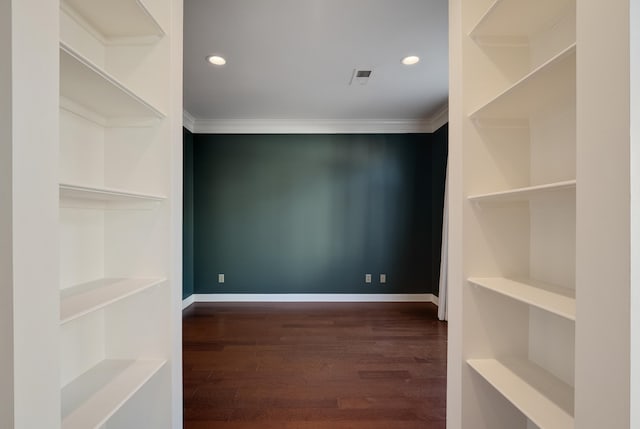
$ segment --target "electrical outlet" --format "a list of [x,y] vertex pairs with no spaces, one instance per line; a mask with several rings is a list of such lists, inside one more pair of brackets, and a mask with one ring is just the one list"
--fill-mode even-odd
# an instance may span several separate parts
[[221,274],[218,274],[218,283],[224,283],[225,281],[225,275],[223,273],[219,273]]
[[370,274],[365,274],[365,283],[371,283],[372,281],[372,275]]
[[380,283],[386,283],[386,274],[380,274]]

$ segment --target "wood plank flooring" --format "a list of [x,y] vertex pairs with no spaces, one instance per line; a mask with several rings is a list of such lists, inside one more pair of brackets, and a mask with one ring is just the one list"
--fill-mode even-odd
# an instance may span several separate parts
[[185,429],[217,428],[230,429],[445,429],[446,353],[446,324],[437,320],[437,307],[427,303],[195,303],[183,312],[184,409]]

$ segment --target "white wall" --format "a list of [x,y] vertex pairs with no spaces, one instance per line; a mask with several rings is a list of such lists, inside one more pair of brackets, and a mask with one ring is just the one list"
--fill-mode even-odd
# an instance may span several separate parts
[[183,0],[172,0],[171,5],[171,33],[170,91],[170,105],[172,110],[168,113],[171,120],[170,128],[171,138],[170,193],[172,197],[172,201],[170,217],[171,224],[170,241],[170,274],[172,313],[170,319],[171,338],[173,342],[171,375],[174,388],[172,394],[173,415],[172,427],[181,428],[183,416],[182,401],[182,328],[182,313],[181,309],[182,295],[182,233],[183,143],[182,117],[183,105],[183,69],[182,65],[183,49]]
[[[461,85],[450,85],[449,104],[449,135],[448,170],[458,174],[448,174],[448,236],[449,243],[448,252],[448,299],[448,339],[447,390],[447,427],[451,429],[460,429],[462,424],[462,395],[461,391],[462,381],[462,291],[463,284],[462,273],[462,246],[463,178],[461,172],[463,167],[462,156],[462,128],[463,106]],[[449,83],[462,82],[462,1],[449,1]]]
[[578,93],[577,118],[577,191],[576,260],[578,293],[576,321],[576,364],[575,427],[580,429],[621,428],[637,427],[629,424],[630,360],[630,200],[629,77],[629,0],[606,2],[598,0],[582,0],[577,2],[577,89]]
[[[39,0],[12,0],[11,5],[11,55],[3,55],[3,64],[9,57],[12,68],[12,115],[11,132],[12,160],[13,272],[12,281],[5,285],[13,288],[14,368],[15,391],[14,396],[15,428],[57,428],[60,422],[58,356],[59,307],[51,303],[59,301],[58,288],[58,102],[59,92],[58,3]],[[5,8],[8,0],[2,0]]]
[[0,345],[0,411],[0,427],[8,428],[13,427],[13,348],[9,346],[13,343],[13,318],[12,303],[13,299],[12,282],[12,233],[11,192],[12,180],[11,157],[11,103],[11,61],[7,61],[11,52],[11,0],[0,0],[0,58],[4,58],[0,63]]
[[640,222],[640,77],[640,27],[636,24],[640,22],[640,0],[632,0],[630,6],[630,15],[628,23],[633,23],[637,25],[630,25],[630,87],[631,164],[631,261],[635,261],[631,265],[631,359],[631,371],[630,384],[631,392],[630,399],[631,408],[630,427],[640,427],[640,289]]

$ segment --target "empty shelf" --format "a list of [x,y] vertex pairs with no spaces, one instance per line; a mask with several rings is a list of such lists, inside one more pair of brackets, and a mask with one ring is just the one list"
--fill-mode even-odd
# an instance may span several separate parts
[[60,5],[67,13],[99,35],[104,43],[117,43],[129,41],[141,42],[145,41],[150,42],[156,41],[164,35],[164,31],[141,0],[63,0]]
[[63,324],[125,298],[162,283],[166,279],[144,278],[129,279],[115,278],[108,278],[95,281],[72,287],[61,291],[60,313],[61,323]]
[[514,359],[503,360],[499,361],[494,359],[471,359],[466,362],[492,386],[526,416],[541,429],[574,429],[573,409],[574,405],[574,393],[573,388],[541,368],[526,361]]
[[159,119],[165,116],[162,112],[138,96],[113,77],[84,57],[66,45],[60,44],[60,95],[89,110],[104,118],[126,123],[145,122],[152,118]]
[[101,426],[145,384],[159,371],[167,361],[161,360],[105,360],[100,363],[70,383],[62,389],[62,429],[92,429]]
[[92,187],[68,184],[60,184],[60,199],[66,199],[83,200],[109,202],[158,202],[164,200],[164,196],[131,192],[110,188],[106,188]]
[[567,319],[575,321],[576,304],[575,297],[575,291],[567,288],[563,288],[532,280],[518,281],[510,279],[497,277],[495,278],[469,278],[468,282],[475,285],[547,311]]
[[483,202],[502,202],[525,201],[534,196],[551,192],[564,191],[575,191],[576,185],[576,180],[565,181],[508,190],[484,194],[474,195],[468,197],[469,202],[470,201],[482,203]]
[[568,13],[571,7],[575,7],[575,2],[571,0],[539,0],[535,1],[519,0],[496,0],[480,19],[468,35],[481,44],[521,45],[528,43],[529,37],[536,34],[545,27],[550,27]]
[[576,45],[572,44],[549,60],[532,71],[507,89],[472,112],[469,116],[473,120],[486,119],[518,119],[525,118],[542,107],[562,98],[568,99],[575,99],[575,79]]

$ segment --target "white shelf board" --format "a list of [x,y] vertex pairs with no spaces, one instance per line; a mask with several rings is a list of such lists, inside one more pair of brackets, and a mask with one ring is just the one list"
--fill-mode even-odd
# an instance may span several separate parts
[[564,191],[575,191],[576,185],[576,180],[570,180],[534,186],[513,189],[502,191],[483,194],[473,195],[468,197],[469,201],[481,203],[490,202],[505,202],[526,201],[530,199],[531,197],[551,192]]
[[59,185],[60,193],[60,199],[84,200],[106,202],[160,202],[167,198],[163,196],[131,192],[112,188],[92,187],[62,183]]
[[499,277],[491,278],[481,278],[473,277],[468,279],[469,283],[476,286],[481,287],[549,312],[570,320],[575,321],[576,305],[575,294],[574,290],[544,283],[529,279],[522,281]]
[[164,113],[138,96],[119,81],[65,44],[61,43],[60,48],[60,96],[70,100],[102,117],[120,122],[129,121],[147,121],[151,118],[160,119],[165,117]]
[[165,360],[105,360],[100,363],[67,385],[62,390],[62,429],[93,429],[101,426],[147,382],[159,371],[166,362]]
[[508,88],[490,100],[474,110],[469,116],[472,120],[493,119],[518,119],[527,118],[530,114],[551,103],[563,97],[575,97],[575,77],[576,47],[574,43],[535,69]]
[[522,0],[495,0],[471,30],[468,35],[480,44],[499,44],[520,45],[526,43],[531,36],[536,34],[546,27],[551,27],[567,13],[571,7],[575,8],[575,0],[538,0],[534,1]]
[[166,279],[158,278],[106,278],[68,288],[61,291],[60,312],[61,325],[96,310],[103,308],[108,305],[163,283]]
[[61,8],[93,34],[98,36],[101,41],[106,44],[131,42],[136,43],[151,43],[158,40],[164,36],[165,32],[144,3],[140,0],[61,0]]
[[573,409],[574,405],[574,389],[541,368],[526,361],[514,359],[497,360],[493,359],[471,359],[466,362],[472,368],[528,418],[541,429],[574,429]]

